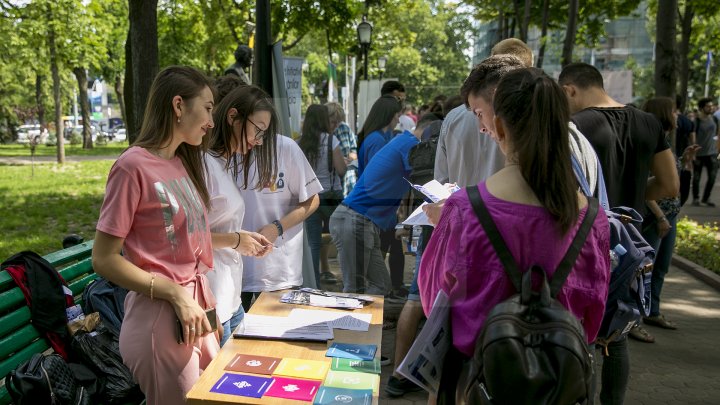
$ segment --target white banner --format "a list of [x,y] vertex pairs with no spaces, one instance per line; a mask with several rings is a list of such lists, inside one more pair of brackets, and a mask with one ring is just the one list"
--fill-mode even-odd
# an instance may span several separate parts
[[305,59],[296,57],[284,57],[283,64],[290,118],[290,126],[293,133],[285,135],[292,136],[301,132],[301,115],[302,89],[301,85],[302,81],[302,65]]

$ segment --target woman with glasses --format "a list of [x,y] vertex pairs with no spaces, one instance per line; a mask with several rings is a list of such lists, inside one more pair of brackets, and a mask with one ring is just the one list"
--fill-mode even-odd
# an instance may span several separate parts
[[[243,273],[243,262],[241,256],[263,257],[272,251],[272,242],[259,233],[241,230],[246,210],[245,204],[237,186],[239,181],[246,188],[258,189],[271,180],[276,172],[275,131],[277,120],[272,100],[262,89],[254,86],[240,86],[228,93],[218,104],[214,113],[215,129],[211,137],[205,163],[207,171],[206,182],[210,198],[210,206],[208,214],[209,225],[213,235],[214,270],[208,274],[211,288],[217,299],[217,315],[223,327],[222,346],[244,316],[241,300]],[[259,172],[256,182],[248,182],[248,169],[252,161],[256,161]]]

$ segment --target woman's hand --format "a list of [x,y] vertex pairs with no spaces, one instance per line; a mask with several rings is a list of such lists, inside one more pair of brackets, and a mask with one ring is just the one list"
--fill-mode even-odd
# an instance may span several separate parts
[[265,256],[269,254],[272,250],[274,246],[265,236],[259,233],[255,232],[247,232],[252,238],[262,246],[262,249],[255,254],[255,258],[260,258]]
[[436,203],[429,203],[423,206],[423,211],[428,217],[430,223],[435,226],[439,221],[442,211],[444,205],[446,200],[442,200]]
[[257,231],[257,233],[258,233],[265,237],[270,243],[274,243],[278,237],[278,230],[276,225],[272,223],[269,223],[264,226]]
[[658,219],[656,225],[657,229],[658,235],[661,239],[667,235],[671,228],[671,226],[667,218],[663,217]]
[[252,256],[256,257],[264,251],[267,250],[267,245],[272,246],[272,243],[264,236],[255,232],[239,231],[240,239],[239,243],[236,249],[241,255],[248,256]]
[[184,339],[184,343],[188,345],[192,345],[198,341],[200,337],[203,337],[211,333],[211,327],[204,310],[200,306],[182,287],[178,286],[182,290],[177,295],[175,300],[171,301],[175,311],[177,318],[180,322]]
[[697,145],[698,144],[693,144],[688,146],[683,152],[681,159],[681,167],[686,170],[693,171],[693,161],[695,160],[697,151],[701,149],[701,146]]

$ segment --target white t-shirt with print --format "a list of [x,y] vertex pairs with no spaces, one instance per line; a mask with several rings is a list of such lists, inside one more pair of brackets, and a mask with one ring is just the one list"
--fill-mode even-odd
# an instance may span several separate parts
[[[279,135],[277,139],[278,174],[272,185],[261,190],[254,190],[256,170],[253,162],[248,178],[248,189],[244,190],[240,187],[240,192],[245,202],[247,214],[243,222],[243,230],[256,231],[275,220],[280,219],[302,202],[321,192],[322,188],[315,174],[300,148],[291,138]],[[303,239],[303,222],[291,228],[284,230],[284,235],[274,242],[275,247],[269,255],[263,258],[242,257],[244,265],[243,292],[273,291],[302,285]],[[239,175],[238,187],[242,184],[242,175]]]
[[[210,206],[208,210],[209,225],[211,232],[224,233],[239,232],[242,228],[242,223],[245,212],[245,205],[231,173],[225,170],[226,159],[206,155],[207,170],[206,183],[210,197]],[[238,252],[229,247],[220,249],[213,249],[214,267],[212,271],[207,274],[210,286],[217,300],[216,311],[221,322],[227,322],[241,303],[240,294],[242,290],[243,272],[243,263]]]

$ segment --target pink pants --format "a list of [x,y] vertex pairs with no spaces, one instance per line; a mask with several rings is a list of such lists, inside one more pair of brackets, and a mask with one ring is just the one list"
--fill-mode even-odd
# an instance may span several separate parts
[[[119,338],[120,352],[124,362],[130,370],[145,396],[148,405],[161,404],[181,404],[185,402],[185,396],[199,378],[201,371],[207,367],[219,350],[219,344],[214,333],[209,334],[193,345],[178,344],[176,336],[176,314],[171,304],[163,300],[151,300],[147,296],[130,291],[125,299],[125,314]],[[185,289],[194,296],[194,283],[190,283]]]

